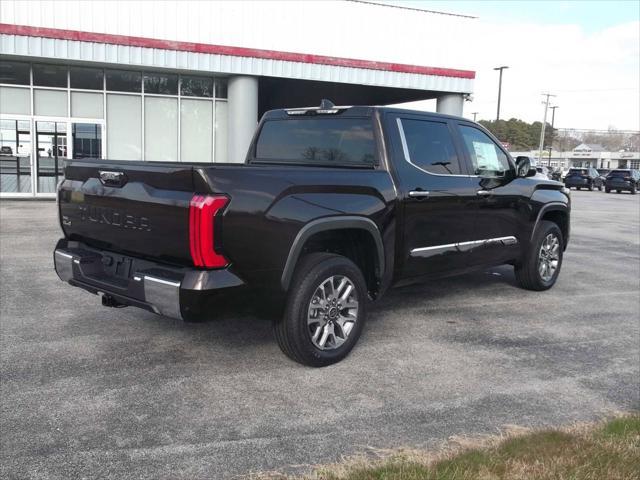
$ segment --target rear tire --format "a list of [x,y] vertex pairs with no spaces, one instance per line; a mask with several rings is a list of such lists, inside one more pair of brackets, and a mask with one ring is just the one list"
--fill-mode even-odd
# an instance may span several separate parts
[[616,191],[619,195],[621,192],[621,190],[617,189]]
[[324,367],[340,361],[348,355],[360,336],[366,319],[367,295],[366,283],[360,270],[349,258],[329,253],[312,253],[301,259],[291,282],[292,287],[289,293],[283,318],[274,322],[274,334],[281,349],[290,359],[305,365],[315,367]]
[[637,189],[636,185],[633,185],[631,188],[630,192],[633,196],[634,195],[637,193]]
[[611,189],[606,187],[605,186],[605,191],[606,193],[610,193],[611,191]]
[[562,265],[564,240],[560,229],[557,224],[549,221],[541,221],[535,231],[527,252],[521,263],[515,265],[515,275],[518,282],[521,287],[528,290],[539,291],[547,290],[555,284]]
[[591,184],[589,184],[588,190],[590,191],[594,191],[594,186],[592,182]]

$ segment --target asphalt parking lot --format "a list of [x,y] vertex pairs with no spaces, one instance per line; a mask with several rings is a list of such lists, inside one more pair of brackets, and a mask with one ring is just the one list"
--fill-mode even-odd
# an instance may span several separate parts
[[134,309],[101,308],[99,298],[59,282],[52,268],[52,250],[59,235],[54,202],[0,201],[0,376],[0,478],[225,478],[251,472],[275,470],[300,471],[310,464],[330,461],[374,447],[430,447],[455,434],[495,433],[506,424],[541,426],[596,419],[611,413],[640,408],[640,195],[573,192],[572,238],[558,284],[550,292],[534,293],[516,288],[511,268],[501,267],[458,278],[394,290],[373,309],[365,333],[349,359],[326,369],[306,369],[284,358],[272,337],[270,323],[242,310],[203,324],[187,324]]

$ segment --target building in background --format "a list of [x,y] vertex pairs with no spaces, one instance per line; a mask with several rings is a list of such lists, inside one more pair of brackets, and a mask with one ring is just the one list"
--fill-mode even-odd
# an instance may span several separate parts
[[340,104],[390,104],[437,98],[437,111],[461,115],[465,97],[472,93],[475,74],[470,68],[473,57],[470,46],[456,41],[456,31],[475,28],[474,18],[354,1],[309,2],[101,1],[31,1],[3,0],[0,15],[0,196],[53,196],[64,159],[85,157],[130,160],[185,162],[242,162],[259,116],[268,109],[317,105],[323,97]]
[[[548,166],[565,170],[576,167],[579,168],[613,169],[624,168],[640,169],[640,152],[621,151],[617,152],[604,151],[604,147],[596,144],[581,144],[572,150],[564,152],[552,151],[550,157],[548,151],[544,151],[542,160],[537,162],[544,166]],[[527,156],[538,159],[538,150],[533,150],[524,152],[510,152],[514,158],[518,156]]]

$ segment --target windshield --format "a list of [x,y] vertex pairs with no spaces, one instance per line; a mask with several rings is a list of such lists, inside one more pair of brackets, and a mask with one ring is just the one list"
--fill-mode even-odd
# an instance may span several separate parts
[[624,177],[632,175],[630,174],[632,173],[628,170],[614,170],[607,176],[612,177]]

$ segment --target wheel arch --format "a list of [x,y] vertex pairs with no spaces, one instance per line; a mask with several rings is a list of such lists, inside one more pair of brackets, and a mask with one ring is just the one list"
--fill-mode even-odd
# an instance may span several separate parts
[[[314,248],[327,242],[326,246],[329,250],[311,250],[314,251],[331,251],[345,255],[357,264],[365,276],[369,290],[375,293],[377,289],[376,285],[380,283],[385,272],[385,262],[384,247],[381,234],[376,224],[368,218],[356,216],[339,216],[337,217],[325,217],[314,220],[303,226],[296,236],[290,249],[281,278],[281,285],[284,291],[288,290],[296,267],[306,248],[310,246]],[[351,255],[334,251],[339,241],[350,243],[353,249],[353,239],[359,237],[363,240],[362,244],[355,250],[374,253],[373,258],[374,264],[373,269],[368,269],[367,255],[355,258]]]
[[551,221],[557,224],[561,231],[563,236],[563,249],[566,249],[569,240],[570,232],[570,218],[569,209],[566,204],[558,202],[545,205],[542,207],[537,216],[534,227],[531,233],[531,240],[541,221],[546,220]]

